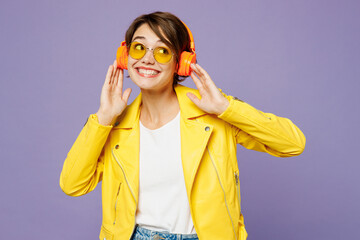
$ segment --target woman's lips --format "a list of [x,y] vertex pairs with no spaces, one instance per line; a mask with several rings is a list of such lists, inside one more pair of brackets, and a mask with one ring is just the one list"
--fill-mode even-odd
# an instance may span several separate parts
[[156,70],[152,69],[144,68],[136,68],[137,73],[141,76],[143,77],[150,78],[156,77],[160,72]]

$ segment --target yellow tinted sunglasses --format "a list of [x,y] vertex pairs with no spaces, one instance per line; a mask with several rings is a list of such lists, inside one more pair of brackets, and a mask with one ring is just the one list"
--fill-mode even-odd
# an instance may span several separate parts
[[154,49],[146,47],[144,44],[137,42],[131,42],[129,50],[129,54],[133,59],[137,59],[138,60],[144,57],[147,51],[148,50],[152,50],[154,58],[157,62],[161,64],[165,64],[169,62],[172,58],[173,54],[169,48],[163,46],[154,48]]

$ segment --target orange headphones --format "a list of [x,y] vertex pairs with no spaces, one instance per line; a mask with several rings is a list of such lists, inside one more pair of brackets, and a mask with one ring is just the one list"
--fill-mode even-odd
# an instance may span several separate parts
[[[189,66],[193,63],[197,63],[196,62],[195,43],[194,42],[193,36],[190,30],[185,23],[183,23],[187,30],[190,38],[190,46],[191,52],[189,52],[185,51],[181,52],[177,74],[181,76],[189,76],[191,72],[191,67]],[[123,69],[127,69],[128,55],[127,47],[125,41],[123,41],[117,51],[116,57],[117,63],[117,67]]]

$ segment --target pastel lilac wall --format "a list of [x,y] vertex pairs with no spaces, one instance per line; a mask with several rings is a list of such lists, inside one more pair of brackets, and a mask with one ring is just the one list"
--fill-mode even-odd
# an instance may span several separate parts
[[[124,37],[124,32],[134,18],[143,13],[159,10],[172,12],[186,22],[194,34],[199,62],[210,74],[217,85],[227,93],[241,98],[259,109],[292,119],[303,131],[307,138],[306,151],[300,156],[288,159],[282,159],[243,149],[239,146],[238,159],[240,167],[243,211],[250,240],[360,239],[358,228],[360,211],[359,170],[359,145],[360,36],[360,2],[355,0],[289,0],[195,1],[191,0],[175,1],[163,0],[143,1],[63,1],[15,0],[0,2],[1,95],[0,104],[1,113],[0,224],[1,239],[97,239],[101,222],[101,186],[88,195],[78,198],[67,197],[61,190],[58,183],[62,165],[67,153],[89,114],[96,112],[99,105],[100,91],[108,65],[112,63],[118,46]],[[139,92],[127,78],[126,85],[134,88],[131,101]],[[194,86],[189,78],[185,85]]]

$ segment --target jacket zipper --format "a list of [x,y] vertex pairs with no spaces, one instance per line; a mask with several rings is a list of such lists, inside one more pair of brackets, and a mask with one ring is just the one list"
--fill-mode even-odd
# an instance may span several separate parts
[[[126,182],[129,188],[135,202],[136,206],[137,209],[137,202],[135,196],[131,187],[128,181],[124,170],[121,164],[116,157],[113,151],[113,148],[111,151],[114,158],[120,167],[122,171]],[[134,223],[133,225],[135,230],[136,223],[135,216],[134,219]],[[135,210],[134,217],[136,213],[136,208]],[[114,223],[115,225],[115,222]]]
[[226,195],[223,185],[222,185],[218,171],[216,167],[213,159],[211,155],[208,147],[206,147],[212,163],[216,172],[217,176],[219,182],[221,187],[224,194],[224,198],[227,211],[231,222],[235,238],[237,240],[237,236],[234,225],[230,212],[227,202]]
[[[213,166],[217,175],[218,180],[224,194],[224,198],[227,211],[231,222],[235,238],[235,240],[239,240],[237,239],[237,235],[235,229],[235,228],[230,212],[229,207],[227,203],[226,194],[223,186],[217,169],[214,161],[209,150],[208,146],[206,146],[207,151],[211,160]],[[198,119],[194,119],[196,120],[197,123],[198,121]]]
[[240,190],[239,178],[239,174],[236,170],[234,174],[235,176],[236,187],[237,193],[237,197],[239,206],[240,214],[241,212],[241,205]]
[[115,202],[115,218],[113,224],[114,225],[115,225],[117,217],[116,213],[118,198],[120,190],[121,184],[120,182],[118,189]]

